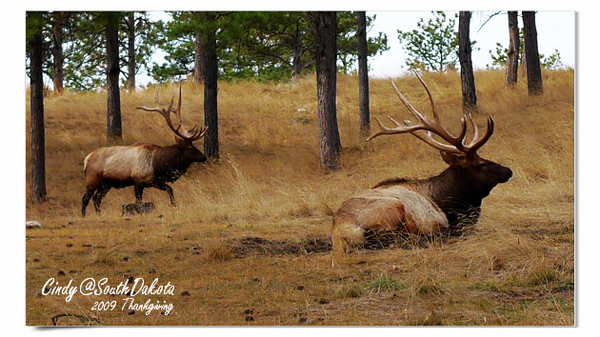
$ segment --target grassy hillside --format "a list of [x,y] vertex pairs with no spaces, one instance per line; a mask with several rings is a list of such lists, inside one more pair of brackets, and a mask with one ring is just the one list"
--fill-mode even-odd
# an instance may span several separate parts
[[[156,202],[157,210],[150,215],[122,218],[120,205],[134,201],[133,188],[110,191],[103,202],[103,215],[96,215],[91,204],[86,219],[79,217],[84,185],[83,158],[95,148],[105,145],[106,101],[104,93],[68,94],[45,100],[48,203],[36,205],[26,200],[27,219],[42,222],[42,229],[27,231],[27,325],[50,325],[53,316],[70,312],[81,317],[61,318],[58,324],[161,325],[574,325],[574,76],[572,71],[544,72],[544,96],[529,98],[524,82],[513,90],[504,87],[504,74],[499,71],[476,72],[480,115],[475,118],[483,126],[486,115],[492,115],[497,125],[492,139],[479,151],[481,156],[512,168],[514,175],[510,182],[498,186],[483,203],[482,217],[473,233],[455,240],[415,245],[411,248],[359,252],[338,260],[332,268],[329,236],[332,214],[346,198],[390,177],[429,177],[446,168],[438,152],[410,135],[380,137],[365,145],[358,136],[358,90],[356,77],[338,77],[338,120],[343,145],[342,170],[326,175],[319,170],[317,147],[316,87],[312,75],[295,84],[219,83],[219,104],[221,160],[192,166],[186,175],[172,185],[179,206],[171,206],[166,192],[148,188],[143,200]],[[175,285],[174,295],[135,297],[136,302],[173,303],[170,315],[123,309],[124,295],[75,296],[69,303],[60,295],[41,295],[46,281],[53,277],[62,285],[107,277],[113,287],[131,276]],[[144,142],[170,146],[174,140],[159,114],[134,110],[137,105],[154,106],[156,88],[121,93],[125,145]],[[424,74],[443,119],[456,132],[462,112],[459,74]],[[379,117],[410,118],[387,80],[371,80],[371,112]],[[203,88],[189,83],[183,85],[183,115],[187,123],[203,123]],[[430,113],[426,94],[416,78],[410,76],[394,79],[398,87],[420,112]],[[173,85],[163,85],[159,91],[160,102],[165,106],[178,89]],[[117,309],[105,312],[91,311],[95,301],[118,301]],[[27,172],[27,193],[29,197],[31,172]],[[31,140],[27,110],[27,142]]]

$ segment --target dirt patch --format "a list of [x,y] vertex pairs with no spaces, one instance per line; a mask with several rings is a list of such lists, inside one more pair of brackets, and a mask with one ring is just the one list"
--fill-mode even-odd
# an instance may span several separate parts
[[327,238],[309,238],[298,242],[281,240],[270,240],[258,237],[243,237],[245,238],[231,240],[231,244],[234,256],[237,258],[242,258],[246,256],[255,254],[268,256],[285,255],[304,255],[328,252],[332,249],[331,241]]
[[429,248],[436,245],[448,245],[456,242],[471,232],[471,228],[449,234],[420,235],[403,233],[390,233],[387,235],[379,233],[375,233],[368,231],[365,233],[366,241],[364,248],[368,250],[393,249],[403,249],[408,250]]
[[[281,255],[305,255],[323,253],[331,251],[332,247],[331,239],[322,237],[309,238],[298,241],[276,240],[271,240],[259,237],[253,236],[233,239],[227,241],[226,245],[233,258],[243,258],[250,255],[276,256]],[[446,236],[430,236],[409,235],[405,236],[394,236],[387,239],[389,240],[380,240],[367,240],[367,244],[364,248],[368,250],[374,250],[394,248],[405,249],[409,249],[428,248],[436,244],[446,244],[454,242],[458,238]]]

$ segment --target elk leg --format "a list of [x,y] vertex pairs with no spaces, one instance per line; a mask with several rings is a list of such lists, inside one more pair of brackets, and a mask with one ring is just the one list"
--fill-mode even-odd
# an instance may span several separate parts
[[96,191],[92,199],[93,200],[95,209],[97,213],[100,213],[100,207],[102,200],[106,194],[107,194],[111,187],[107,185],[101,185]]
[[176,205],[175,200],[173,192],[173,189],[168,185],[166,183],[162,182],[163,183],[158,183],[156,186],[156,188],[167,192],[169,194],[170,200],[172,205]]
[[136,200],[136,204],[141,206],[142,205],[142,201],[144,186],[142,185],[137,185],[137,183],[134,187],[134,191]]
[[85,217],[86,213],[86,209],[90,201],[96,192],[97,186],[88,186],[86,187],[86,191],[84,194],[82,198],[82,207],[81,212],[83,217]]

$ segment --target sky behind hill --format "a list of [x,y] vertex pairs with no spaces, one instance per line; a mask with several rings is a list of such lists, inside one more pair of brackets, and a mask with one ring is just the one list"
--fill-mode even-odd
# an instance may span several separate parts
[[[367,15],[371,16],[376,15],[376,19],[368,35],[375,36],[380,32],[387,33],[389,50],[380,55],[370,58],[370,75],[374,77],[392,77],[401,74],[405,69],[405,60],[407,55],[399,41],[397,30],[410,31],[417,28],[417,24],[422,17],[426,23],[433,16],[430,11],[389,11],[373,12],[367,11]],[[563,64],[568,67],[575,68],[575,11],[539,11],[536,15],[536,25],[538,36],[538,47],[540,54],[548,56],[558,50]],[[485,69],[487,65],[491,66],[492,62],[489,51],[496,49],[496,42],[501,43],[504,47],[508,47],[509,38],[508,29],[508,19],[505,12],[488,19],[495,11],[475,11],[472,15],[470,28],[470,38],[475,41],[479,50],[473,50],[472,58],[475,69]],[[455,11],[446,12],[448,18],[453,18]],[[519,11],[519,29],[523,27]],[[456,19],[456,27],[458,30],[458,19]]]

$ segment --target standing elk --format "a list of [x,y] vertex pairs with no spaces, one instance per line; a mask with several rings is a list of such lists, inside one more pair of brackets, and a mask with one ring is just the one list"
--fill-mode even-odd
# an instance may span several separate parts
[[[180,178],[193,162],[203,162],[207,160],[203,153],[192,144],[205,135],[207,128],[194,126],[191,130],[182,129],[183,122],[181,118],[181,88],[180,88],[177,109],[173,110],[173,97],[167,110],[158,108],[136,107],[142,110],[159,112],[165,119],[169,127],[175,134],[176,144],[164,147],[150,144],[141,144],[129,146],[116,146],[99,148],[88,155],[84,161],[84,167],[86,182],[86,191],[82,199],[82,216],[85,216],[90,199],[93,200],[96,212],[100,212],[100,205],[103,198],[111,188],[121,188],[133,185],[137,205],[142,205],[142,195],[145,188],[151,187],[166,191],[169,195],[171,203],[175,205],[173,190],[167,183],[173,182]],[[178,127],[174,126],[170,116],[173,111],[179,121]]]
[[[382,181],[368,191],[347,199],[333,216],[332,238],[334,251],[347,252],[357,248],[388,242],[404,234],[428,235],[438,233],[457,234],[467,225],[476,223],[479,217],[482,199],[486,197],[497,184],[507,182],[512,176],[512,171],[508,168],[480,157],[477,152],[490,138],[494,129],[494,121],[490,116],[487,121],[487,131],[482,137],[471,115],[466,113],[462,119],[462,130],[458,136],[451,135],[441,123],[430,90],[422,79],[416,74],[427,92],[433,113],[433,120],[429,120],[415,109],[404,97],[392,81],[395,92],[406,107],[421,122],[415,125],[408,121],[403,125],[389,117],[396,127],[387,128],[379,119],[375,118],[381,129],[370,136],[367,141],[383,135],[410,133],[441,152],[442,159],[450,166],[439,175],[426,179],[411,179],[395,178]],[[473,138],[471,142],[465,143],[467,131],[467,121],[473,126]],[[432,133],[438,135],[448,145],[433,138]]]

